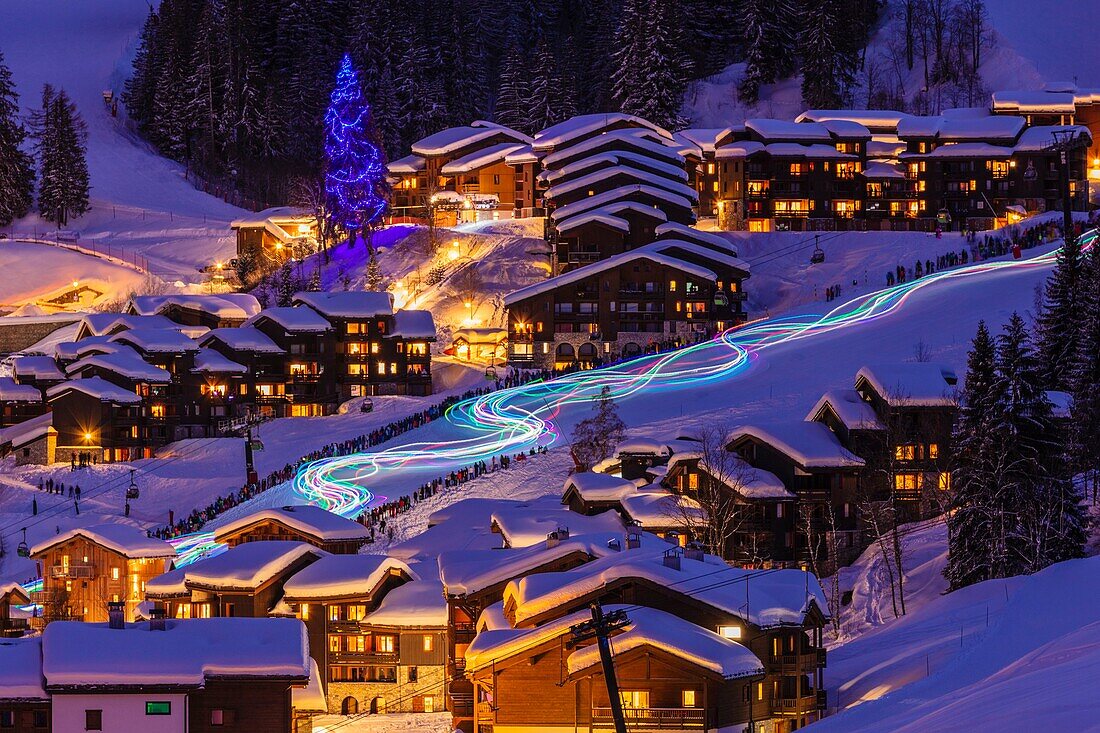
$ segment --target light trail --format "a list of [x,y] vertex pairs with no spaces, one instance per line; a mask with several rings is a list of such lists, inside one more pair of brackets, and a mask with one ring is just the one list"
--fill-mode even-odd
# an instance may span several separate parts
[[[302,466],[294,480],[294,488],[304,501],[352,518],[371,506],[387,500],[370,489],[371,480],[401,470],[450,470],[498,455],[515,453],[555,443],[560,433],[554,421],[564,406],[593,400],[606,386],[615,400],[627,399],[642,391],[678,389],[735,378],[750,368],[753,360],[768,348],[875,321],[896,312],[915,292],[941,282],[964,279],[995,272],[1050,267],[1057,257],[1058,250],[1027,259],[987,261],[932,274],[851,299],[824,314],[802,314],[757,321],[719,334],[715,338],[672,352],[644,356],[627,362],[500,390],[457,403],[448,410],[444,418],[470,436],[440,443],[417,442],[377,451],[321,459]],[[179,554],[177,567],[225,549],[214,541],[212,532],[206,530],[170,540]],[[1085,251],[1092,247],[1098,233],[1091,231],[1079,238]]]

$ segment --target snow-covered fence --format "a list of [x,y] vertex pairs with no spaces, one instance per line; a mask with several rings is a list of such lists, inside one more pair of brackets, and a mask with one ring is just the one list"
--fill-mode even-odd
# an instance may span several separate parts
[[88,240],[85,244],[81,244],[77,233],[63,231],[22,233],[13,231],[0,232],[0,246],[6,241],[23,242],[53,246],[106,260],[138,271],[145,275],[149,274],[148,261],[142,254],[133,250],[127,251],[122,246]]

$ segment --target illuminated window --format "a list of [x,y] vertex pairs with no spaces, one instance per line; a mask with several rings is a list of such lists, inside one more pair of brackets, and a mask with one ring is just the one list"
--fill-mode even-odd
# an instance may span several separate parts
[[370,342],[370,348],[371,354],[379,354],[379,342]]
[[353,363],[347,365],[347,370],[349,375],[358,376],[367,373],[367,366],[362,364]]
[[900,445],[895,447],[895,459],[909,461],[915,458],[915,445]]
[[329,652],[338,652],[342,651],[340,641],[341,641],[341,637],[337,635],[329,635]]
[[895,475],[895,490],[902,491],[914,491],[920,489],[920,474],[912,473],[900,473]]
[[367,614],[366,605],[349,605],[347,608],[347,615],[346,620],[355,621],[363,620]]
[[699,476],[695,473],[691,473],[688,477],[688,485],[689,489],[699,489]]
[[377,371],[379,375],[385,375],[385,363],[381,362],[380,361],[377,365]]
[[806,172],[807,168],[805,164],[801,163],[791,163],[789,166],[790,175],[795,176],[799,176]]
[[943,472],[938,475],[937,485],[939,490],[946,491],[951,489],[951,472]]
[[423,651],[428,652],[433,651],[434,645],[434,637],[431,635],[423,635],[422,641]]
[[929,459],[937,459],[939,454],[938,448],[938,444],[933,443],[928,445],[928,455]]
[[111,576],[112,580],[116,580],[116,581],[120,579],[120,568],[116,567],[111,567]]
[[304,621],[308,620],[310,616],[309,613],[309,604],[304,603],[300,605],[299,613],[299,617]]
[[347,353],[353,355],[359,355],[365,352],[365,344],[361,342],[349,342],[347,345]]
[[331,605],[333,606],[329,606],[329,612],[328,617],[330,621],[340,621],[340,607],[336,605]]
[[696,691],[692,689],[686,689],[682,691],[682,707],[690,708],[696,706]]
[[737,625],[724,625],[718,627],[719,635],[726,639],[735,640],[740,640],[742,637],[742,628]]
[[347,649],[348,652],[365,652],[366,648],[366,637],[363,635],[354,635],[346,637]]
[[764,699],[763,695],[764,691],[762,682],[758,682],[756,686],[757,690],[757,700],[760,701]]
[[394,637],[391,635],[381,635],[375,637],[375,651],[383,653],[394,653]]
[[672,292],[676,292],[677,288],[677,284],[675,280],[670,280],[669,283],[669,291]]
[[708,163],[707,166],[707,173],[712,176],[715,172],[715,164],[713,163]]
[[161,418],[165,417],[165,406],[160,404],[150,405],[150,416],[156,418]]
[[396,375],[397,373],[397,364],[392,362],[390,364],[390,374],[392,375]]
[[427,354],[427,344],[422,342],[416,342],[408,344],[408,352],[410,355],[423,356]]
[[349,322],[346,326],[346,330],[347,334],[357,334],[361,333],[360,326],[359,322]]
[[625,690],[620,692],[623,707],[629,709],[645,709],[649,708],[650,698],[649,690]]

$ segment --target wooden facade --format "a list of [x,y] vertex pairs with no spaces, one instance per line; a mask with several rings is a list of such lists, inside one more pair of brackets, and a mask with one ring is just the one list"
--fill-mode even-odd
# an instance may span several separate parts
[[366,541],[366,538],[356,539],[326,539],[316,534],[298,528],[274,518],[265,517],[243,527],[237,528],[230,532],[220,531],[215,533],[215,541],[226,545],[231,548],[243,543],[273,540],[305,542],[333,554],[356,554]]
[[107,604],[116,601],[125,602],[126,621],[135,621],[137,606],[145,600],[145,582],[165,572],[170,561],[171,549],[162,557],[142,557],[132,558],[98,543],[86,536],[78,534],[69,539],[53,544],[33,553],[32,558],[42,566],[43,589],[34,594],[34,600],[43,606],[43,621],[47,623],[54,620],[76,620],[99,623],[108,621]]

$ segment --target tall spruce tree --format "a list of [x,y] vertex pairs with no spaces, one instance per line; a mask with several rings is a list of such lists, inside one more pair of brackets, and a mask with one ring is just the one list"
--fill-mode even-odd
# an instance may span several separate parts
[[796,65],[795,50],[799,44],[799,33],[803,23],[803,16],[791,0],[743,0],[736,15],[736,23],[743,38],[745,70],[739,89],[739,98],[750,105],[758,102],[761,85],[774,83],[793,73]]
[[1082,286],[1082,309],[1085,316],[1080,322],[1080,336],[1070,382],[1073,398],[1071,416],[1072,431],[1070,444],[1071,454],[1076,458],[1072,466],[1082,474],[1091,490],[1094,504],[1100,491],[1100,319],[1096,316],[1100,311],[1100,247],[1094,246],[1087,257]]
[[23,148],[27,136],[26,131],[18,118],[19,106],[10,69],[5,64],[2,52],[0,52],[0,226],[5,226],[28,213],[33,203],[34,181],[33,159]]
[[952,590],[988,579],[993,573],[994,517],[998,510],[995,504],[997,488],[994,484],[999,446],[991,429],[997,404],[994,342],[983,320],[979,324],[968,359],[968,366],[953,438],[956,460],[952,476],[952,494],[951,511],[947,516],[949,558],[943,572]]
[[349,55],[345,55],[340,66],[328,111],[325,116],[325,186],[328,211],[337,225],[350,232],[371,226],[379,220],[386,209],[389,190],[385,157],[371,114],[370,106],[362,94],[357,75]]
[[822,0],[807,3],[803,13],[803,27],[799,45],[803,70],[802,91],[803,106],[814,108],[839,108],[843,106],[854,79],[857,62],[849,42],[845,37],[846,32],[845,21],[840,0]]
[[89,209],[89,177],[85,154],[86,129],[82,118],[64,90],[55,90],[49,85],[44,85],[42,107],[35,117],[36,148],[39,178],[38,207],[40,214],[60,227],[66,225],[71,217],[79,217]]
[[1042,364],[1043,375],[1050,389],[1070,390],[1070,376],[1077,354],[1081,331],[1080,324],[1089,316],[1083,307],[1085,260],[1078,237],[1072,237],[1059,252],[1054,270],[1046,284],[1042,304],[1036,321],[1038,349]]
[[548,44],[540,43],[535,54],[529,94],[529,106],[524,127],[533,133],[576,115],[575,102],[572,95],[572,86],[562,74],[558,62]]
[[525,73],[525,58],[518,46],[509,50],[502,63],[493,120],[500,124],[529,134],[538,131],[532,128],[528,112],[528,84]]

